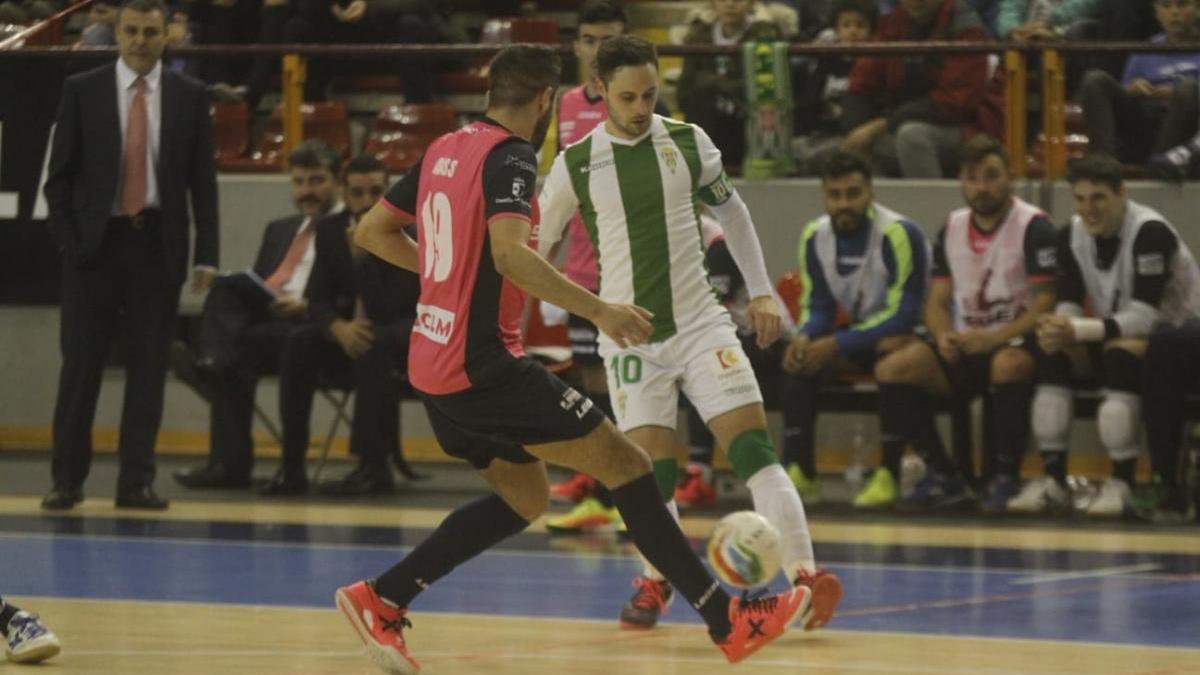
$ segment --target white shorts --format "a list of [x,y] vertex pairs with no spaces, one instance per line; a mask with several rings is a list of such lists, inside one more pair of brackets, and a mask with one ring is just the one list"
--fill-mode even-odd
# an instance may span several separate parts
[[601,346],[610,394],[618,427],[623,431],[649,425],[675,429],[678,411],[678,394],[682,390],[706,423],[722,414],[763,400],[754,372],[736,334],[735,326],[726,313],[717,317],[700,322],[662,342],[621,350],[611,345]]

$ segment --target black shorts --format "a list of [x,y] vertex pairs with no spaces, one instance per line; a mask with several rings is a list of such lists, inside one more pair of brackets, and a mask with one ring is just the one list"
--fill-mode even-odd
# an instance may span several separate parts
[[536,462],[537,458],[527,452],[523,446],[570,440],[585,437],[604,421],[604,414],[586,397],[557,378],[532,359],[506,357],[507,363],[500,363],[489,371],[486,381],[463,391],[445,395],[420,394],[437,440],[447,454],[467,461],[477,469],[484,469],[496,458],[519,464]]
[[582,364],[599,364],[603,361],[598,352],[598,342],[599,332],[596,326],[585,318],[570,313],[568,320],[568,334],[574,362]]
[[[957,364],[951,364],[945,360],[931,336],[924,336],[925,340],[932,350],[948,381],[954,395],[972,398],[985,394],[991,386],[991,361],[999,349],[986,354],[965,355]],[[1033,335],[1027,335],[1018,339],[1020,343],[1005,345],[1025,350],[1033,357],[1035,365],[1042,354]]]

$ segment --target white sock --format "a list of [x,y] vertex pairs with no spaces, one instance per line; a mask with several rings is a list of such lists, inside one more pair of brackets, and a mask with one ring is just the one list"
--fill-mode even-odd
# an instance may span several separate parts
[[779,531],[782,538],[782,567],[789,580],[793,580],[801,569],[809,573],[814,573],[816,569],[814,550],[803,505],[795,488],[780,464],[772,464],[760,470],[745,482],[751,493],[755,511],[761,515]]
[[[665,577],[638,551],[643,564],[643,576],[655,581],[665,581]],[[677,524],[680,520],[678,508],[673,498],[665,504]]]

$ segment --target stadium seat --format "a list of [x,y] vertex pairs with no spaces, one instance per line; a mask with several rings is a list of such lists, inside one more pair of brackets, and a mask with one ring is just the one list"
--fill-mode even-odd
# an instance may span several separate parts
[[235,162],[248,154],[250,142],[250,112],[246,103],[218,103],[212,104],[213,134],[213,142],[216,165],[218,170],[226,170],[231,162]]
[[776,290],[794,322],[799,317],[799,308],[798,303],[803,290],[802,282],[799,276],[796,272],[787,272],[778,279],[776,286]]
[[425,104],[387,105],[379,111],[373,128],[366,142],[365,152],[384,162],[392,172],[405,171],[417,161],[429,143],[441,135],[458,128],[457,110],[448,103]]
[[[301,107],[302,121],[302,133],[304,138],[319,138],[327,142],[344,158],[349,157],[351,148],[347,106],[345,102],[333,101],[332,102],[304,103]],[[283,150],[282,108],[278,105],[271,114],[262,133],[258,149],[247,156],[226,160],[224,170],[249,172],[258,171],[268,172],[281,170],[284,161]]]

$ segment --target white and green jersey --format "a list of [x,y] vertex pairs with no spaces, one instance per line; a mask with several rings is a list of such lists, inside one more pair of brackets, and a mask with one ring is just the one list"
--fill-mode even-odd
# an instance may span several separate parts
[[676,334],[681,327],[725,312],[708,281],[698,212],[701,204],[722,205],[733,193],[732,184],[724,171],[719,151],[700,127],[655,115],[646,135],[630,140],[614,137],[602,124],[556,157],[539,198],[540,224],[536,234],[543,256],[559,240],[570,217],[578,210],[596,248],[600,271],[600,295],[606,302],[636,304],[654,313],[651,342],[660,342]]

